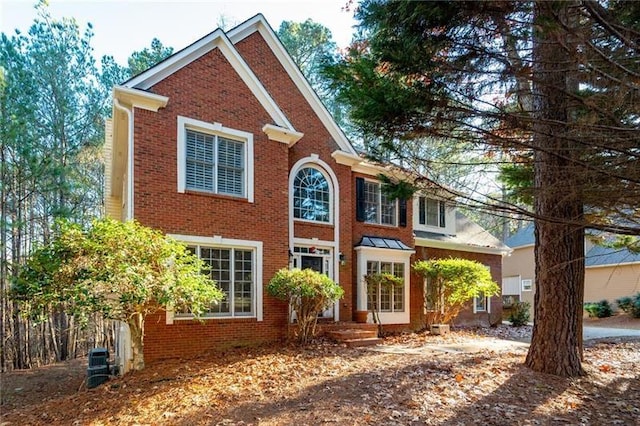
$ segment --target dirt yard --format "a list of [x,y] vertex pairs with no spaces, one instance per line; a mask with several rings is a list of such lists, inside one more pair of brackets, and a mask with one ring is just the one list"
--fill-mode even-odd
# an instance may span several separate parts
[[86,373],[86,363],[77,361],[26,372],[13,372],[2,376],[2,413],[0,425],[235,425],[332,424],[367,425],[480,424],[485,425],[528,424],[640,425],[640,341],[620,338],[588,342],[585,354],[586,378],[564,379],[531,372],[522,366],[527,348],[517,344],[494,345],[495,337],[523,339],[531,328],[501,327],[487,330],[460,330],[443,337],[418,334],[391,337],[376,348],[350,348],[324,341],[306,348],[283,346],[239,350],[192,360],[172,360],[154,364],[143,371],[112,380],[90,391],[83,385]]

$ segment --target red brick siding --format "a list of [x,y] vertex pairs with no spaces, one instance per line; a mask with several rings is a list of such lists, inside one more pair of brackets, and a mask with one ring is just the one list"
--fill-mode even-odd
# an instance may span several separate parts
[[[265,285],[277,270],[288,265],[288,224],[286,210],[288,203],[288,151],[286,145],[268,139],[261,129],[264,124],[273,121],[219,51],[216,49],[171,75],[151,88],[152,92],[170,97],[168,105],[156,113],[137,109],[135,113],[135,180],[134,215],[141,223],[170,233],[263,241],[263,281]],[[209,122],[220,122],[223,126],[252,133],[254,140],[254,182],[255,202],[229,197],[190,192],[182,194],[177,192],[177,115]],[[165,357],[197,355],[202,352],[235,344],[257,343],[282,337],[286,326],[286,305],[263,294],[263,323],[253,319],[214,319],[201,323],[190,321],[177,321],[172,325],[165,325],[165,314],[147,319],[145,341],[145,355],[148,361]]]
[[[259,34],[256,33],[237,43],[236,47],[246,61],[297,131],[305,134],[289,151],[289,168],[293,167],[299,160],[315,154],[330,167],[338,180],[339,200],[339,226],[340,240],[339,251],[347,256],[346,266],[340,266],[338,280],[346,292],[340,303],[340,320],[346,321],[352,319],[353,289],[351,268],[354,267],[353,258],[350,254],[353,247],[350,230],[353,222],[352,175],[349,167],[336,163],[331,155],[339,147],[304,97],[298,90],[290,77]],[[314,225],[296,221],[294,237],[334,241],[333,227]]]

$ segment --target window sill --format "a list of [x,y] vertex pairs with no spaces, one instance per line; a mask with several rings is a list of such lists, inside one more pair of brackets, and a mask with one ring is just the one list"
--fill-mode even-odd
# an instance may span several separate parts
[[199,323],[203,321],[207,321],[211,320],[218,321],[227,321],[231,322],[242,321],[255,320],[258,318],[254,315],[250,316],[238,316],[234,317],[230,316],[204,316],[197,319],[193,316],[174,316],[172,321],[179,321],[181,322],[186,321],[190,321],[195,323]]
[[222,199],[236,201],[241,202],[250,203],[246,197],[242,197],[216,193],[212,192],[201,191],[186,189],[183,194],[199,196],[209,197]]
[[294,218],[294,223],[299,224],[309,225],[316,226],[331,228],[334,226],[333,222],[322,222],[309,220],[301,219]]
[[390,229],[399,228],[399,226],[397,225],[391,225],[375,223],[368,222],[364,221],[366,222],[359,222],[367,226],[380,228],[383,229]]

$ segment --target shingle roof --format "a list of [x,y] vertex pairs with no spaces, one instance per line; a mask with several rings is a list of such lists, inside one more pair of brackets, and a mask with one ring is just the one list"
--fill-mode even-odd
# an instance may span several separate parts
[[529,223],[523,228],[515,234],[507,239],[504,243],[510,247],[515,248],[528,245],[531,245],[535,243],[534,231],[534,227],[533,223]]
[[433,232],[414,230],[414,235],[418,238],[426,239],[467,246],[488,248],[509,251],[509,247],[501,242],[482,227],[473,222],[460,212],[456,212],[456,234],[452,235],[442,234]]
[[[633,253],[625,249],[617,249],[599,245],[595,245],[585,253],[585,267],[593,266],[616,265],[620,264],[640,262],[640,253]],[[513,248],[534,244],[535,240],[534,233],[534,225],[530,224],[508,239],[507,238],[506,244]]]
[[595,245],[586,253],[585,266],[591,266],[614,265],[628,263],[640,262],[640,254],[632,253],[625,249],[617,249]]

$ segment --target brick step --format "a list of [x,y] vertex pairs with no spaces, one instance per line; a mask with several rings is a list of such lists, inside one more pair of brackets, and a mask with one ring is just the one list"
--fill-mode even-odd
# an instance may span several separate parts
[[373,346],[382,343],[383,339],[376,337],[370,338],[363,338],[347,340],[341,341],[349,347],[356,347]]
[[354,340],[365,339],[378,338],[377,330],[357,329],[345,329],[341,330],[332,330],[326,332],[326,336],[338,342],[352,341]]

